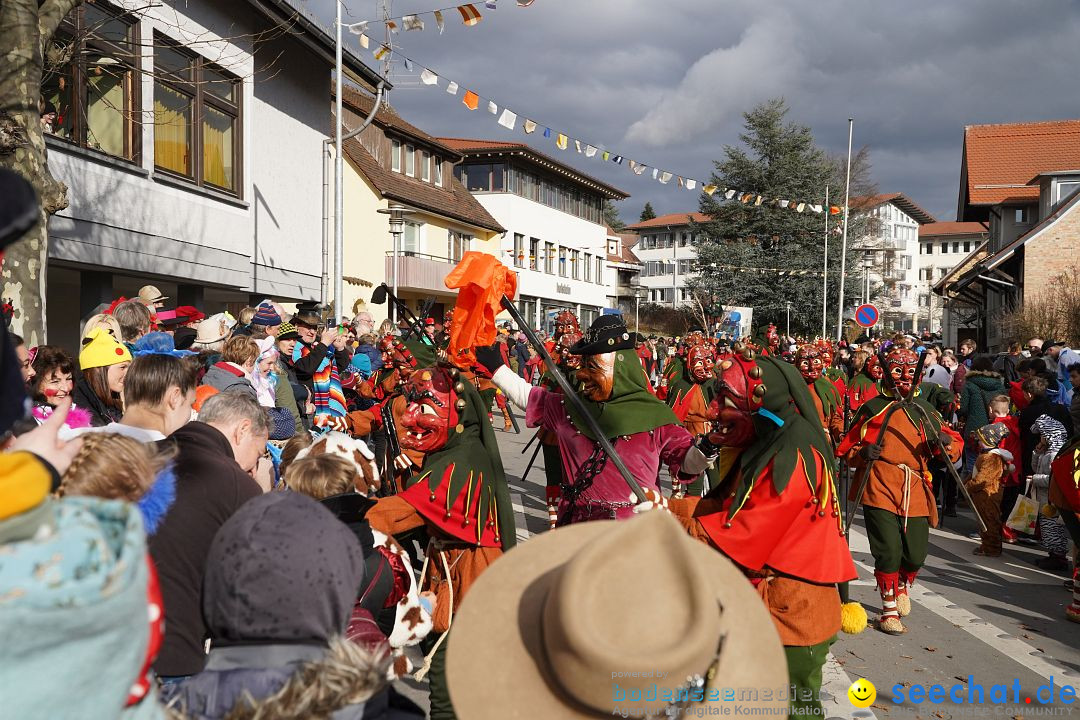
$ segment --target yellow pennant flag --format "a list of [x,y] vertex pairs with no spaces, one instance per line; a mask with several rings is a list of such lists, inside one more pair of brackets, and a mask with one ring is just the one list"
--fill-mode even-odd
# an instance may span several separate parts
[[556,144],[558,148],[563,150],[567,149],[568,143],[568,137],[564,134],[558,133],[556,140]]

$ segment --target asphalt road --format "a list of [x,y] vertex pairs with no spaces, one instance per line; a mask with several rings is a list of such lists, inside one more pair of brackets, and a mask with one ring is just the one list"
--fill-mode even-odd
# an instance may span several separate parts
[[[851,596],[866,607],[872,626],[858,635],[839,635],[824,673],[823,693],[828,717],[861,718],[932,718],[981,717],[1026,718],[1068,715],[1079,706],[1061,702],[1062,686],[1080,689],[1080,625],[1064,620],[1064,609],[1071,597],[1062,584],[1066,574],[1041,571],[1033,562],[1046,553],[1034,547],[1007,545],[1001,558],[976,557],[972,553],[978,542],[967,536],[976,529],[971,512],[960,509],[960,518],[948,518],[946,528],[932,530],[930,556],[912,592],[913,613],[904,621],[910,632],[897,638],[874,630],[873,621],[881,607],[873,582],[873,560],[859,518],[852,530],[851,549],[861,577],[851,585]],[[542,453],[524,481],[520,479],[534,448],[521,452],[533,433],[524,428],[521,435],[496,430],[515,508],[519,542],[547,529]],[[846,696],[849,685],[860,676],[875,684],[878,699],[867,709],[854,708]],[[934,685],[940,685],[943,703],[908,699],[923,687],[929,697]],[[414,686],[408,693],[420,701],[421,688]],[[966,699],[977,700],[980,686],[984,695],[982,705]],[[904,702],[894,702],[894,691],[903,693]],[[966,701],[958,704],[949,700],[949,693]],[[1054,701],[1042,704],[1038,698],[1048,699],[1052,688]]]

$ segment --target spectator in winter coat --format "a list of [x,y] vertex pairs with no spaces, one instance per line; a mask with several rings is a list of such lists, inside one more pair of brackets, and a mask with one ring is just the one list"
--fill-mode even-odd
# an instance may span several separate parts
[[977,345],[975,341],[969,338],[961,342],[958,348],[958,359],[960,363],[970,369],[976,356]]
[[150,553],[157,569],[165,608],[166,628],[162,646],[154,668],[164,683],[169,684],[202,671],[206,661],[204,645],[207,634],[200,605],[205,570],[212,540],[219,529],[245,502],[261,494],[261,490],[251,476],[264,452],[270,430],[268,416],[255,399],[244,393],[218,393],[205,401],[198,419],[175,432],[163,445],[176,451],[176,500],[150,543]]
[[519,333],[512,352],[517,361],[519,377],[528,378],[528,374],[529,350],[524,333]]
[[1040,415],[1047,415],[1063,425],[1067,433],[1071,433],[1071,420],[1066,408],[1052,401],[1047,395],[1048,382],[1044,377],[1036,376],[1024,381],[1022,387],[1029,404],[1018,415],[1022,447],[1021,459],[1023,464],[1022,477],[1032,476],[1032,454],[1038,442],[1038,435],[1032,429]]
[[938,362],[941,355],[940,349],[935,346],[929,346],[924,350],[925,358],[923,381],[936,384],[947,390],[951,389],[952,379],[952,375],[950,371]]
[[370,366],[370,372],[375,372],[383,367],[382,353],[376,348],[377,338],[372,334],[366,333],[360,335],[358,345],[356,349],[356,354],[361,354],[365,355],[369,358]]
[[1080,432],[1080,393],[1075,392],[1080,386],[1080,364],[1074,364],[1068,368],[1069,381],[1073,390],[1073,397],[1069,407],[1072,422],[1073,434]]
[[1056,377],[1058,384],[1058,391],[1057,402],[1067,408],[1071,405],[1073,394],[1073,387],[1069,381],[1069,368],[1076,364],[1080,364],[1080,354],[1069,348],[1064,341],[1053,341],[1046,350],[1046,355],[1055,361]]
[[179,709],[198,720],[216,720],[246,707],[245,714],[263,717],[333,717],[338,720],[423,718],[422,712],[386,687],[388,656],[342,640],[365,569],[361,545],[351,530],[316,501],[299,493],[271,493],[252,500],[224,523],[208,550],[203,608],[213,644],[204,670],[176,687],[174,695]]
[[130,351],[106,331],[99,328],[92,331],[83,342],[79,357],[81,376],[76,382],[74,392],[75,405],[91,413],[91,426],[103,426],[119,420],[124,412],[121,394],[125,375],[132,359]]
[[257,399],[258,395],[251,381],[251,376],[260,353],[257,342],[249,336],[238,335],[228,339],[222,351],[221,360],[213,364],[207,371],[201,384],[212,386],[220,392],[233,391],[243,392]]
[[1021,346],[1019,342],[1011,342],[1007,352],[999,354],[994,361],[994,370],[1000,373],[1007,384],[1019,380],[1018,364],[1023,358],[1021,351]]
[[960,398],[958,414],[965,427],[965,437],[970,445],[965,451],[965,472],[970,476],[977,454],[973,432],[990,423],[989,412],[989,405],[992,398],[1005,392],[1005,386],[1000,374],[993,370],[993,362],[989,357],[981,356],[974,359],[970,370],[966,373],[964,385]]
[[[299,340],[299,335],[296,327],[290,323],[283,323],[279,329],[275,344],[279,353],[277,371],[279,383],[276,399],[293,414],[296,421],[296,427],[298,431],[304,426],[303,420],[309,417],[313,409],[309,407],[309,391],[297,379],[291,360],[295,346]],[[287,393],[280,385],[281,380],[285,381],[289,389]]]

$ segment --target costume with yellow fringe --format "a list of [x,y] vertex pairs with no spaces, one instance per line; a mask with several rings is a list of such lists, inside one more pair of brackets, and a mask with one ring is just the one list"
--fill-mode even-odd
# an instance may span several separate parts
[[792,703],[793,712],[821,712],[819,697],[824,663],[830,646],[841,627],[841,600],[836,586],[858,576],[842,531],[841,507],[836,491],[832,451],[803,377],[789,364],[778,358],[755,354],[741,345],[733,356],[718,365],[720,402],[726,404],[729,386],[744,386],[747,392],[738,400],[749,405],[756,438],[732,459],[724,447],[724,480],[704,498],[671,499],[670,508],[692,535],[715,547],[741,566],[769,608],[787,652],[790,680],[799,695]]

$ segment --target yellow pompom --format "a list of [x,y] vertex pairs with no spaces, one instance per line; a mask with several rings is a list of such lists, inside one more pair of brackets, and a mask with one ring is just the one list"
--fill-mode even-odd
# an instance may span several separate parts
[[849,602],[842,605],[841,614],[841,627],[843,631],[848,634],[857,634],[865,630],[868,625],[867,613],[860,603],[856,602]]

